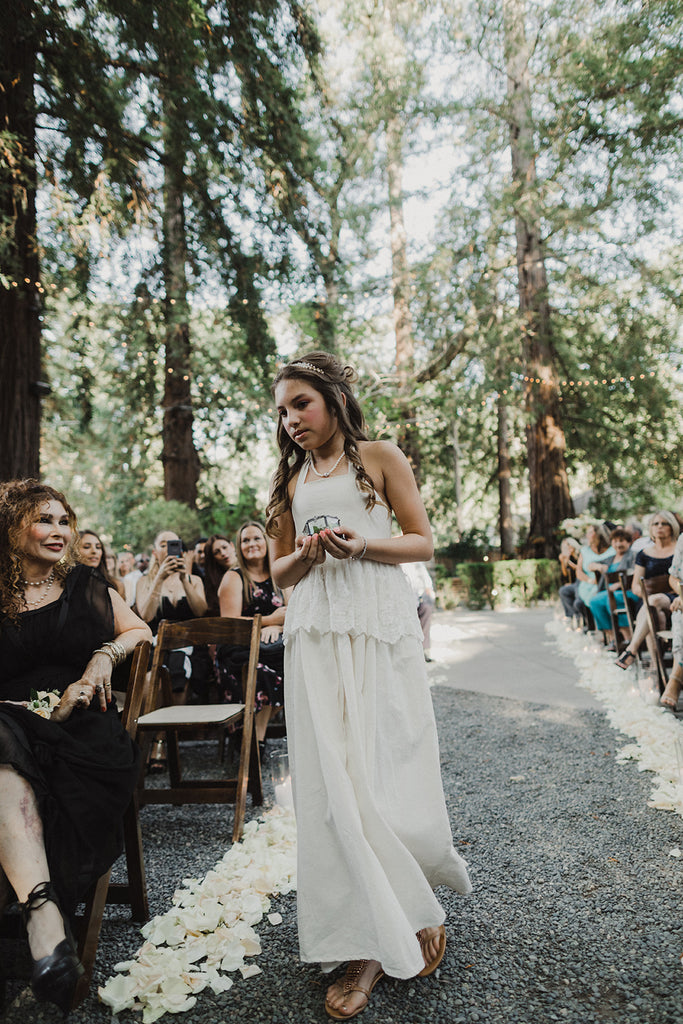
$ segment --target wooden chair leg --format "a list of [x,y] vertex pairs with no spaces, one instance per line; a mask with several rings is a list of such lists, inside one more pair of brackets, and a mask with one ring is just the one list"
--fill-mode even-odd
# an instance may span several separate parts
[[124,903],[130,905],[132,919],[137,922],[146,922],[149,918],[149,909],[146,885],[146,880],[142,848],[141,832],[138,814],[137,798],[135,795],[124,815],[123,822],[127,871],[127,883],[110,883],[108,897],[108,902],[118,904]]
[[89,894],[86,903],[82,929],[78,943],[78,954],[84,969],[84,973],[77,985],[72,1003],[72,1010],[80,1005],[86,997],[90,987],[98,945],[104,910],[107,899],[111,870],[107,870],[99,879]]

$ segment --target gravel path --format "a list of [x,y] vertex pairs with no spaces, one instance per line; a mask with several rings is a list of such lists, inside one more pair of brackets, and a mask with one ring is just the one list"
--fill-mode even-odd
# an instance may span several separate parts
[[[448,947],[441,967],[433,977],[406,982],[385,979],[376,989],[362,1019],[369,1024],[471,1024],[544,1024],[551,1021],[679,1024],[683,1016],[682,981],[681,861],[668,856],[683,840],[681,817],[647,808],[649,781],[631,764],[617,765],[613,755],[622,742],[598,711],[509,700],[438,686],[433,692],[441,741],[444,783],[457,847],[469,861],[475,890],[469,898],[441,891],[447,914]],[[246,981],[237,976],[232,991],[218,997],[200,993],[195,1009],[172,1020],[192,1024],[217,1024],[231,1020],[304,1024],[328,1020],[322,1007],[327,980],[297,959],[294,895],[273,902],[285,920],[280,926],[258,925],[264,950],[257,960],[264,973]],[[143,834],[152,912],[165,911],[172,891],[184,876],[202,875],[221,857],[232,811],[221,808],[188,806],[180,808],[147,807],[142,811]],[[140,941],[123,908],[110,908],[102,932],[96,978],[101,984],[116,961],[128,958]],[[4,1013],[8,1024],[62,1019],[58,1011],[38,1005],[14,984],[7,993],[16,1000]],[[111,1012],[92,997],[68,1019],[76,1024],[105,1024]],[[141,1016],[125,1013],[120,1022],[141,1021]]]

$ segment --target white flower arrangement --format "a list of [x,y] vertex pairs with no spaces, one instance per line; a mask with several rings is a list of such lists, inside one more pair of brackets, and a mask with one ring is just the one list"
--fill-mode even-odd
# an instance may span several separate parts
[[60,702],[60,694],[56,691],[37,691],[32,688],[30,699],[26,705],[28,709],[41,717],[45,719],[49,719],[55,706]]
[[683,725],[658,703],[659,694],[640,682],[633,667],[625,672],[615,666],[613,660],[603,647],[586,635],[570,630],[561,620],[553,620],[546,625],[546,631],[553,636],[562,654],[573,659],[580,671],[579,685],[591,691],[606,708],[608,720],[614,728],[634,740],[617,751],[616,759],[620,764],[630,760],[638,761],[639,770],[653,772],[653,788],[647,806],[674,811],[683,817],[683,779],[676,751],[677,746],[683,750]]
[[[234,982],[224,974],[240,970],[243,980],[260,974],[262,969],[255,964],[245,964],[244,958],[261,954],[260,940],[254,928],[270,909],[270,896],[289,893],[296,888],[296,826],[292,811],[275,806],[263,816],[246,824],[242,841],[233,845],[203,879],[185,879],[172,898],[173,908],[147,923],[141,930],[145,941],[132,960],[116,964],[115,974],[98,990],[99,998],[117,1014],[124,1010],[142,1011],[143,1024],[152,1024],[166,1013],[177,1013],[191,1009],[196,1004],[196,996],[206,987],[217,993],[228,991]],[[268,920],[273,926],[282,922],[281,914],[268,914]]]

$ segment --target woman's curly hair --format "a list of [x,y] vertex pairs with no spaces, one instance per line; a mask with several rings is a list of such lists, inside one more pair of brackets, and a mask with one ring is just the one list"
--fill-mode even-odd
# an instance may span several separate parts
[[23,575],[19,545],[22,534],[35,520],[36,515],[45,503],[54,500],[62,504],[67,514],[72,537],[62,558],[55,567],[55,577],[63,581],[76,561],[74,551],[77,540],[76,515],[63,494],[55,489],[35,479],[25,479],[0,482],[0,617],[6,617],[15,623],[20,613],[27,610],[24,594]]
[[[361,463],[357,441],[368,440],[364,416],[351,387],[358,379],[356,371],[327,352],[315,351],[298,357],[280,369],[272,385],[273,395],[278,384],[284,380],[301,379],[321,394],[329,412],[335,415],[344,438],[344,451],[356,474],[356,482],[360,491],[366,495],[367,508],[371,509],[376,504],[375,485]],[[266,531],[269,536],[278,536],[280,531],[277,524],[278,517],[289,510],[288,484],[303,465],[308,454],[291,439],[280,418],[277,427],[277,441],[282,455],[273,479],[270,499],[266,511]]]

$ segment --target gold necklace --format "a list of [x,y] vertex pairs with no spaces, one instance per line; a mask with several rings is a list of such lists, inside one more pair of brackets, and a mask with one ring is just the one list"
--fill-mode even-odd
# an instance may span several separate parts
[[319,472],[316,468],[313,460],[312,453],[309,457],[310,464],[313,471],[319,478],[328,478],[332,474],[346,454],[343,450],[340,456],[328,472]]

